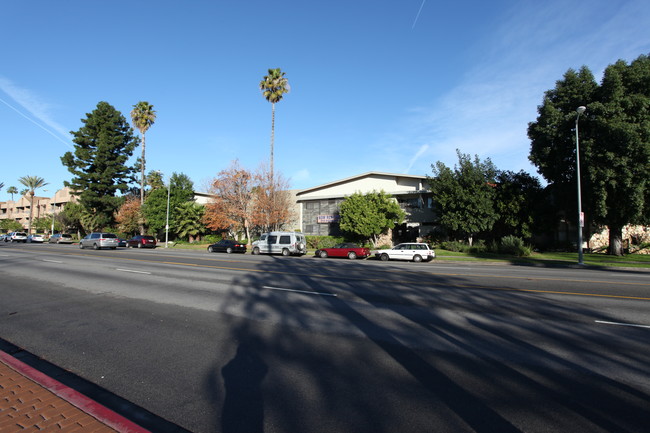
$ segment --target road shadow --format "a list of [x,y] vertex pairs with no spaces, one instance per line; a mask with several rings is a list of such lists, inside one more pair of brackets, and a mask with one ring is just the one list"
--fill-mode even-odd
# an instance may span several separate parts
[[262,383],[268,372],[268,367],[260,355],[260,341],[256,339],[251,339],[239,343],[236,354],[221,370],[224,383],[225,395],[221,419],[222,433],[264,433],[264,400],[262,390]]

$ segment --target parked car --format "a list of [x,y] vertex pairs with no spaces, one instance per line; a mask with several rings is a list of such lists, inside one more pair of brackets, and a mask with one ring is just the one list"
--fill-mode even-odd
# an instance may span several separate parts
[[41,234],[32,234],[27,237],[27,242],[32,243],[43,243],[44,241],[44,236]]
[[422,243],[401,243],[391,249],[385,250],[380,250],[375,253],[375,256],[383,261],[392,260],[407,260],[416,262],[429,261],[435,258],[435,251],[428,246],[428,244]]
[[9,242],[10,238],[10,233],[7,233],[0,236],[0,241],[7,242]]
[[361,247],[353,243],[341,243],[329,248],[324,248],[316,250],[315,255],[320,258],[333,257],[346,257],[350,259],[363,258],[369,257],[371,253],[369,248]]
[[107,248],[116,249],[118,245],[118,238],[115,234],[111,233],[102,233],[96,232],[87,235],[87,236],[80,240],[79,245],[80,249],[84,249],[86,247],[91,247],[96,250],[103,248]]
[[63,233],[58,233],[51,236],[50,237],[48,241],[49,243],[64,244],[69,244],[73,243],[73,239],[72,235]]
[[126,241],[127,248],[134,248],[132,247],[141,248],[155,248],[157,244],[156,240],[153,236],[147,235],[137,235]]
[[253,242],[252,253],[256,255],[261,253],[274,254],[282,254],[283,256],[294,255],[302,255],[306,254],[306,241],[305,237],[302,233],[292,232],[270,232],[268,233],[263,233],[257,241]]
[[126,240],[122,238],[118,238],[118,247],[127,247],[127,242]]
[[27,234],[24,232],[10,232],[8,240],[6,238],[5,241],[14,242],[21,242],[26,243],[27,241]]
[[224,239],[220,241],[207,247],[207,251],[211,253],[216,252],[237,253],[245,253],[247,249],[246,245],[236,241],[227,239]]

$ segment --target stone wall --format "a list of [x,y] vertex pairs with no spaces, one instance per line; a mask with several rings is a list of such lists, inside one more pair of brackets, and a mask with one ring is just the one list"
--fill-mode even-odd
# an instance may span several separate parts
[[[646,248],[642,250],[639,250],[639,245],[650,242],[650,227],[628,225],[623,228],[622,237],[623,235],[623,247],[633,253],[650,254],[650,249]],[[607,250],[609,243],[609,229],[605,228],[601,232],[593,234],[588,244],[592,251],[598,252]]]

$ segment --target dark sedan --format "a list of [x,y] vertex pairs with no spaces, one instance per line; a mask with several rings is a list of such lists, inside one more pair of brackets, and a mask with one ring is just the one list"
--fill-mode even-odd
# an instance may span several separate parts
[[363,258],[370,256],[370,248],[360,247],[353,243],[341,243],[329,248],[324,248],[316,250],[315,255],[322,258],[331,257],[346,257],[350,259]]
[[137,235],[126,241],[127,248],[134,248],[132,247],[141,248],[156,248],[156,244],[157,244],[156,240],[153,236],[145,235]]
[[211,253],[214,252],[225,252],[229,254],[232,253],[245,253],[247,249],[246,245],[236,241],[232,240],[228,240],[224,239],[214,244],[208,246],[207,251]]

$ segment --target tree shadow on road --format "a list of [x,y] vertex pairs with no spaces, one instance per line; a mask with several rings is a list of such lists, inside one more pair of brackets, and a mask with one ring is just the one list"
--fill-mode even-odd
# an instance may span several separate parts
[[250,339],[239,344],[235,357],[222,368],[221,373],[224,381],[225,393],[221,422],[223,433],[264,433],[264,401],[262,391],[262,383],[268,371],[268,366],[259,355],[259,339]]

